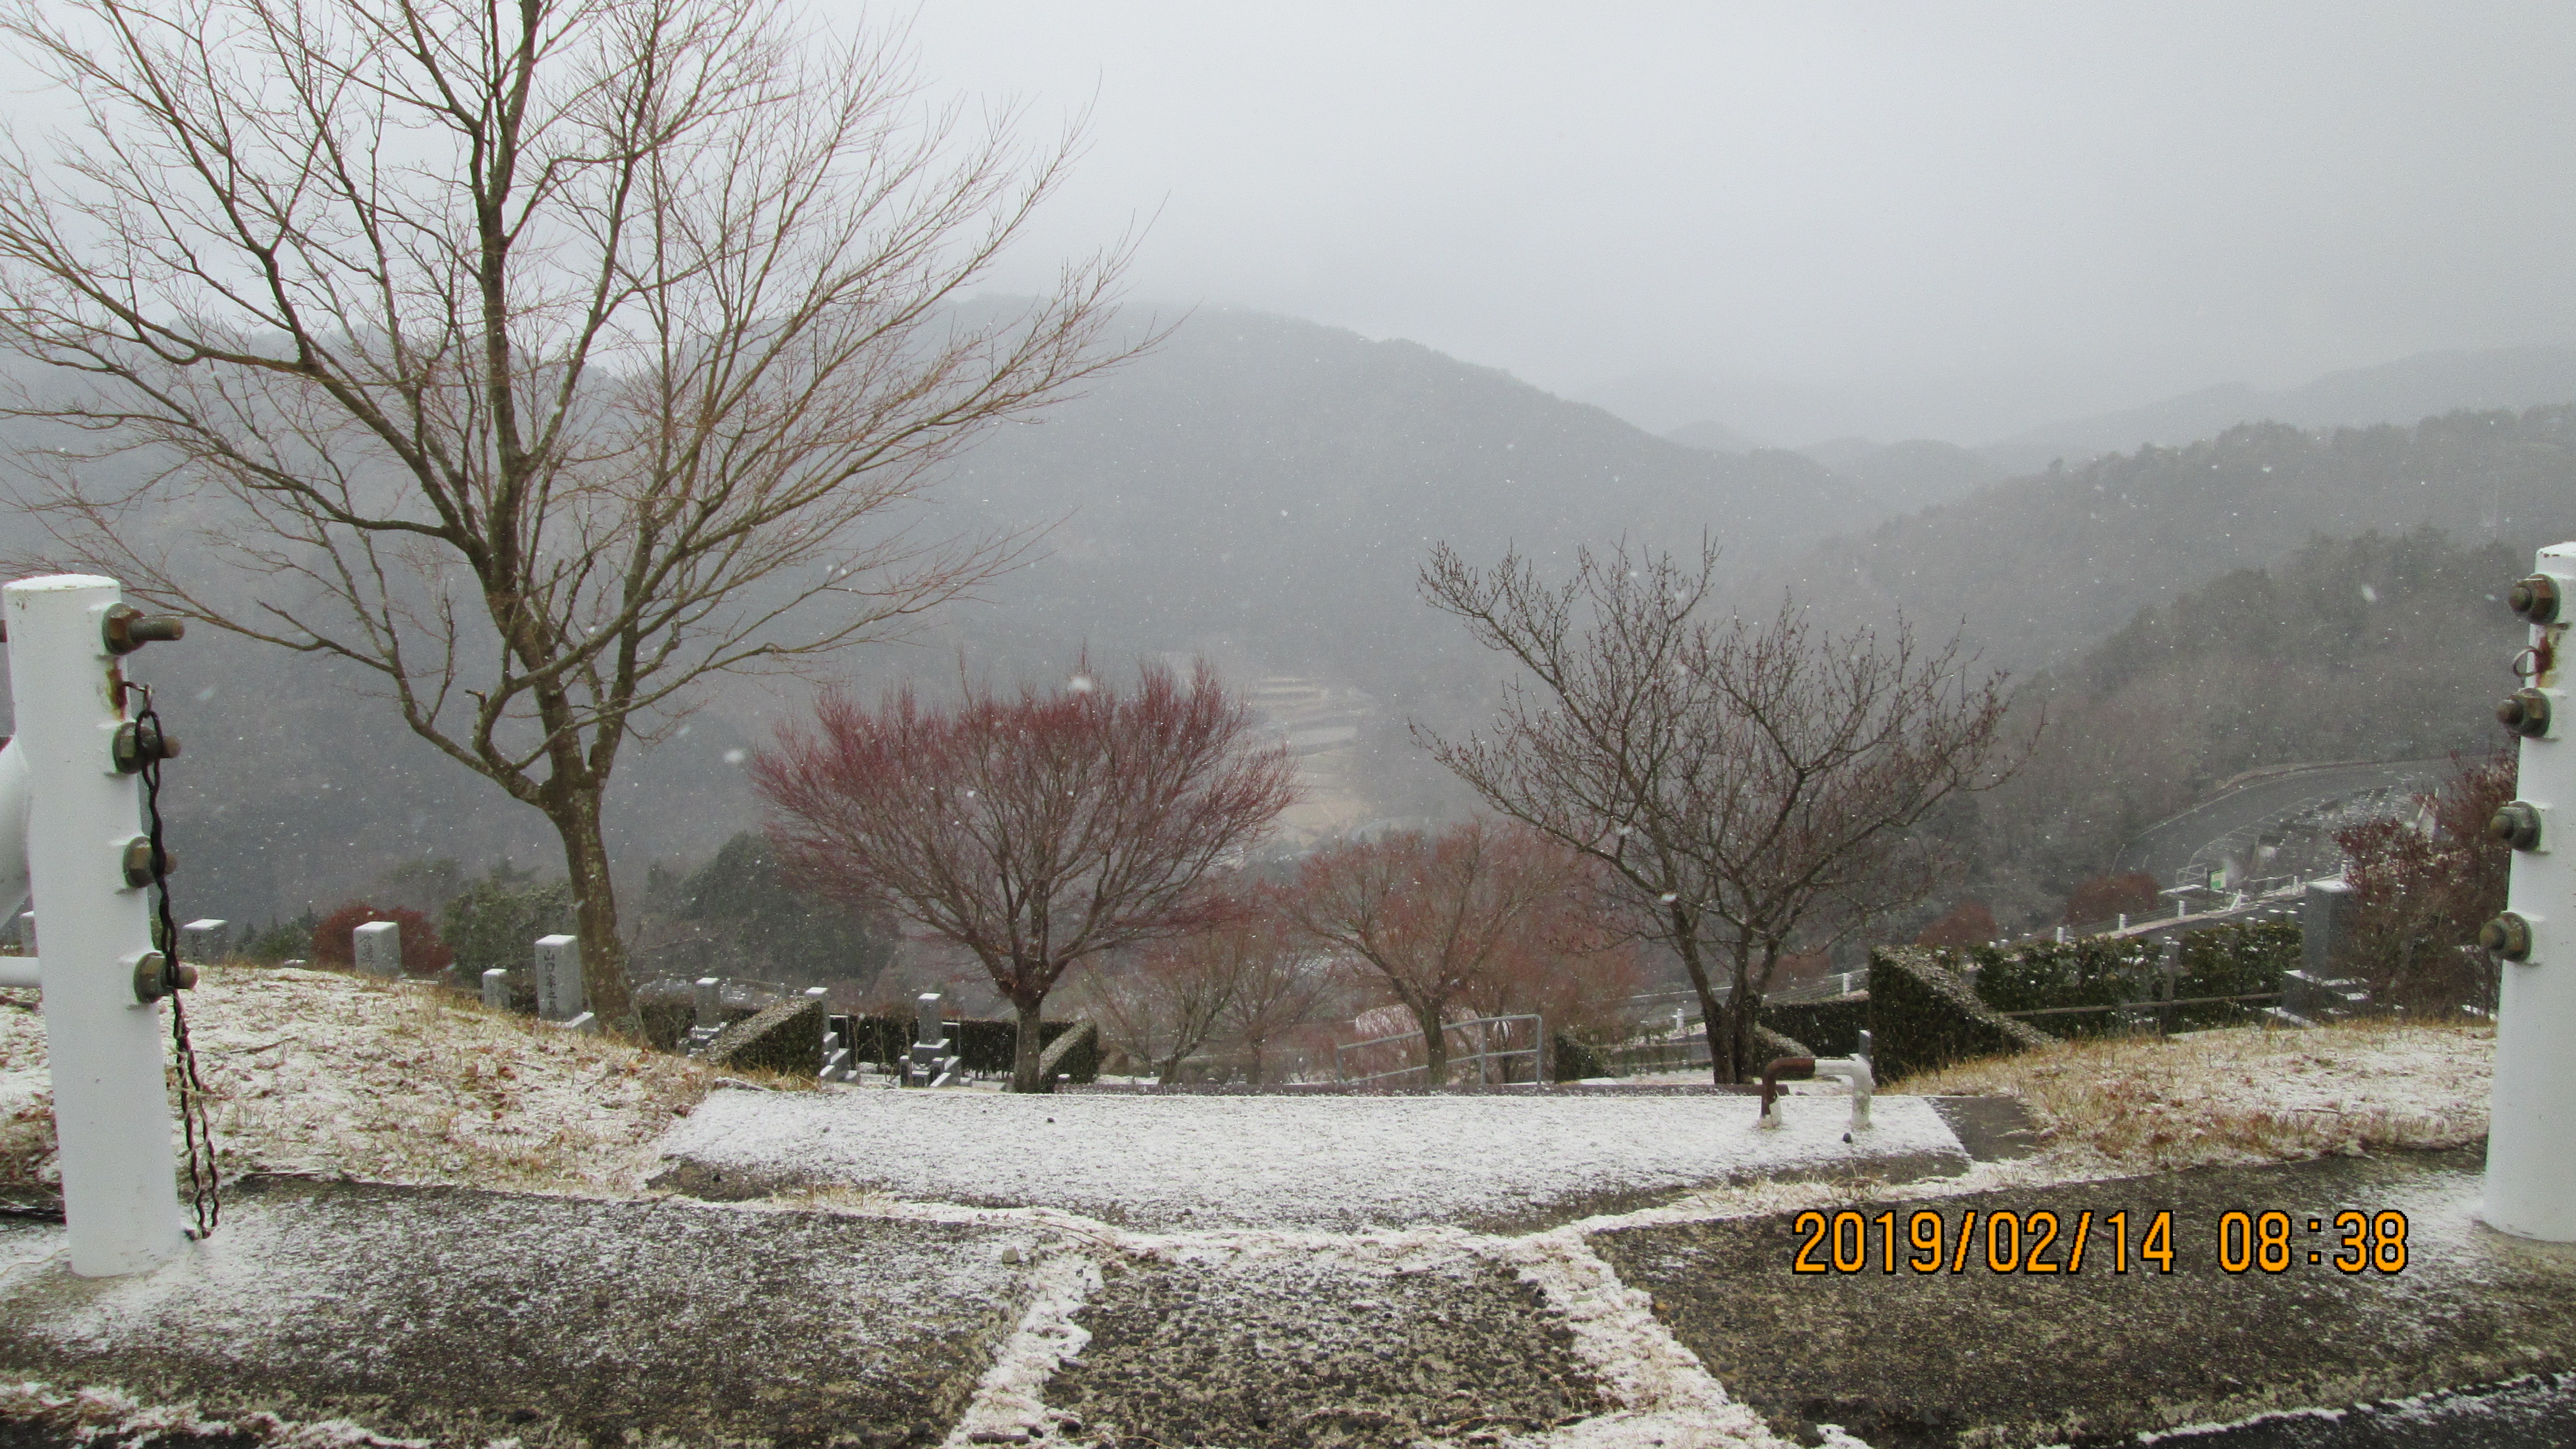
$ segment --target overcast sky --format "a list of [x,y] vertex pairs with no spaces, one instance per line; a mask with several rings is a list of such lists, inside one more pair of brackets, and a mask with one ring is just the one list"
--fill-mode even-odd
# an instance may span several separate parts
[[2273,386],[2429,349],[2576,341],[2576,6],[2439,4],[1513,5],[1074,3],[932,0],[911,21],[926,75],[938,88],[1025,101],[1044,125],[1091,104],[1091,151],[1003,285],[1034,288],[1057,259],[1152,217],[1133,278],[1140,298],[1263,309],[1424,343],[1566,394],[1618,400],[1662,428],[1699,406],[1677,378],[1706,379],[1708,404],[1808,426],[1813,403],[1883,437],[1922,432],[1967,441],[2232,379]]

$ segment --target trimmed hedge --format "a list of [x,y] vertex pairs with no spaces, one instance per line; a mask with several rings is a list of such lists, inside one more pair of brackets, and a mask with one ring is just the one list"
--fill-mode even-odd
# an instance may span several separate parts
[[1044,1048],[1040,1062],[1042,1090],[1053,1091],[1059,1076],[1077,1084],[1096,1081],[1101,1060],[1100,1035],[1095,1023],[1086,1019],[1069,1024],[1066,1029],[1052,1034],[1052,1042]]
[[1759,1080],[1761,1067],[1781,1057],[1833,1055],[1829,1052],[1820,1052],[1806,1043],[1785,1035],[1768,1024],[1757,1020],[1754,1032],[1754,1049],[1757,1060],[1750,1065],[1745,1075],[1748,1080]]
[[[1964,954],[1978,965],[1972,984],[1976,997],[2000,1013],[2084,1006],[2106,1006],[2153,997],[2160,949],[2152,940],[2085,938],[2064,943],[2038,942],[2008,952],[1989,946],[1974,947]],[[2051,1017],[2047,1030],[2056,1035],[2098,1035],[2120,1028],[2119,1013],[2103,1011]]]
[[[2186,934],[2181,945],[2175,995],[2180,998],[2281,992],[2285,973],[2303,963],[2303,935],[2295,921],[2264,921],[2215,927]],[[2177,1025],[2194,1027],[2240,1023],[2262,1011],[2259,1005],[2247,1003],[2212,1003],[2175,1009]]]
[[1858,1051],[1860,1031],[1870,1028],[1870,1002],[1865,996],[1853,996],[1778,1005],[1764,1004],[1759,1013],[1760,1024],[1808,1046],[1816,1056],[1849,1057]]
[[644,1036],[649,1044],[658,1050],[669,1052],[678,1050],[695,1021],[695,1005],[692,999],[663,994],[644,996],[639,993],[637,1007]]
[[1936,952],[1914,947],[1875,948],[1870,955],[1869,1011],[1875,1051],[1874,1074],[1885,1083],[1975,1057],[2016,1053],[2053,1040],[2046,1032],[2000,1015],[1943,964]]
[[813,1077],[822,1065],[821,1039],[826,1021],[823,1001],[799,996],[784,998],[726,1027],[711,1041],[701,1059],[708,1067],[763,1070]]
[[1551,1080],[1559,1083],[1611,1075],[1609,1062],[1591,1045],[1559,1032],[1551,1034]]

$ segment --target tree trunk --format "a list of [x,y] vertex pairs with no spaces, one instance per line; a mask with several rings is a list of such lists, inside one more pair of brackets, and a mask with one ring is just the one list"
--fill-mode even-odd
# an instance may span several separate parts
[[634,1007],[607,855],[601,833],[597,793],[576,790],[546,811],[563,844],[568,878],[576,900],[576,925],[587,1009],[608,1029],[630,1036],[640,1035],[641,1024]]
[[1444,1029],[1439,1008],[1435,1005],[1420,1005],[1408,1002],[1424,1035],[1426,1046],[1426,1082],[1433,1086],[1447,1085],[1448,1077],[1448,1056]]
[[1051,1093],[1054,1084],[1042,1079],[1041,1062],[1043,1048],[1041,1016],[1043,997],[1015,1000],[1017,1027],[1013,1069],[1010,1090],[1015,1093]]
[[1259,1038],[1247,1039],[1246,1045],[1250,1054],[1248,1070],[1248,1084],[1255,1086],[1263,1085],[1266,1079],[1265,1075],[1264,1044]]
[[1724,1086],[1738,1082],[1731,1021],[1716,996],[1695,943],[1695,922],[1677,929],[1674,939],[1684,944],[1678,952],[1702,1010],[1703,1036],[1709,1048],[1713,1085]]
[[1755,1034],[1758,1023],[1759,999],[1752,986],[1748,946],[1738,944],[1732,964],[1728,1018],[1739,1081],[1753,1080],[1761,1063]]

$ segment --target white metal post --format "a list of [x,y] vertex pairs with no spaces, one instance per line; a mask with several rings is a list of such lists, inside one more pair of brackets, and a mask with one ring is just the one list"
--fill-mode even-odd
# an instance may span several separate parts
[[32,782],[26,845],[33,893],[45,916],[40,971],[72,1271],[82,1276],[108,1276],[145,1270],[176,1257],[185,1247],[164,1068],[163,1021],[157,1006],[137,1001],[136,968],[151,947],[147,890],[127,886],[122,853],[139,832],[139,777],[117,772],[112,752],[117,728],[126,718],[119,664],[106,645],[106,612],[121,599],[116,581],[68,574],[8,583],[3,590],[17,731],[8,751],[22,754]]
[[[2576,743],[2568,689],[2572,620],[2576,620],[2576,541],[2540,550],[2535,577],[2552,583],[2557,600],[2550,621],[2532,624],[2525,687],[2546,702],[2548,726],[2541,734],[2526,733],[2520,747],[2517,795],[2538,826],[2532,847],[2513,850],[2508,913],[2488,928],[2488,944],[2503,954],[2483,1216],[2491,1226],[2515,1235],[2554,1242],[2576,1242]],[[2525,939],[2511,940],[2518,917]]]

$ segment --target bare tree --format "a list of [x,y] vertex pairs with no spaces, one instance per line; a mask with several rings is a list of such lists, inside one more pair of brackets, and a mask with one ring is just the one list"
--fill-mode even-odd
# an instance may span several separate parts
[[1328,964],[1278,908],[1275,898],[1264,911],[1236,929],[1237,969],[1235,987],[1220,1020],[1221,1038],[1248,1053],[1248,1079],[1255,1085],[1268,1081],[1270,1048],[1317,1020],[1336,993],[1336,982]]
[[621,751],[669,726],[712,674],[785,668],[890,630],[1007,566],[1018,544],[920,535],[901,507],[980,426],[1041,406],[1114,359],[1099,346],[1121,253],[1072,265],[1048,298],[980,321],[955,306],[1064,176],[1070,145],[1024,149],[1007,115],[979,127],[922,103],[902,52],[884,39],[836,44],[761,0],[6,0],[0,27],[53,81],[70,129],[0,166],[0,341],[44,368],[11,398],[14,416],[54,422],[19,492],[57,541],[51,557],[117,573],[136,595],[252,638],[361,666],[413,732],[548,817],[575,892],[589,998],[604,1020],[632,1014],[599,813]]
[[1603,865],[1602,883],[1642,936],[1668,946],[1682,961],[1703,1009],[1716,1081],[1734,1081],[1755,1068],[1754,1032],[1761,999],[1784,952],[1824,949],[1886,912],[1918,902],[1933,885],[1935,859],[1912,828],[1952,793],[1992,786],[2005,706],[2000,675],[1976,680],[1957,643],[1923,651],[1900,618],[1885,636],[1866,628],[1840,636],[1816,630],[1790,602],[1767,624],[1707,617],[1717,552],[1705,544],[1695,568],[1660,553],[1632,557],[1624,544],[1606,553],[1580,552],[1573,580],[1551,587],[1516,553],[1484,572],[1441,546],[1421,574],[1424,597],[1523,667],[1487,733],[1461,741],[1424,737],[1438,758],[1496,809]]
[[1254,747],[1251,717],[1203,664],[1185,687],[1169,671],[1149,666],[1127,695],[1094,685],[1085,670],[1067,687],[1004,699],[969,685],[962,705],[949,713],[925,709],[907,689],[872,713],[837,695],[821,702],[813,731],[783,730],[777,748],[754,758],[750,778],[772,811],[771,831],[784,859],[819,893],[879,903],[973,953],[1018,1013],[1013,1091],[1047,1091],[1038,1069],[1042,1003],[1067,969],[1088,956],[1213,927],[1239,908],[1204,883],[1211,869],[1260,838],[1294,799],[1293,766],[1283,746]]
[[2373,1002],[2421,1012],[2494,1011],[2497,962],[2476,945],[2480,927],[2507,906],[2513,847],[2490,831],[2492,820],[2515,798],[2519,756],[2509,746],[2480,757],[2453,756],[2454,775],[2439,788],[2417,794],[2411,816],[2368,820],[2337,833],[2353,895],[2338,964],[2369,981]]
[[1079,997],[1081,1008],[1097,1017],[1108,1039],[1128,1055],[1151,1066],[1165,1083],[1176,1080],[1182,1063],[1205,1047],[1233,1002],[1240,983],[1243,954],[1237,947],[1235,928],[1221,927],[1149,944],[1123,960],[1097,959],[1068,988]]
[[1332,847],[1308,857],[1284,906],[1291,921],[1315,939],[1357,958],[1414,1018],[1423,1035],[1430,1084],[1447,1083],[1446,1019],[1476,981],[1517,950],[1553,897],[1561,896],[1572,884],[1556,852],[1521,829],[1471,820],[1434,833],[1404,832]]

